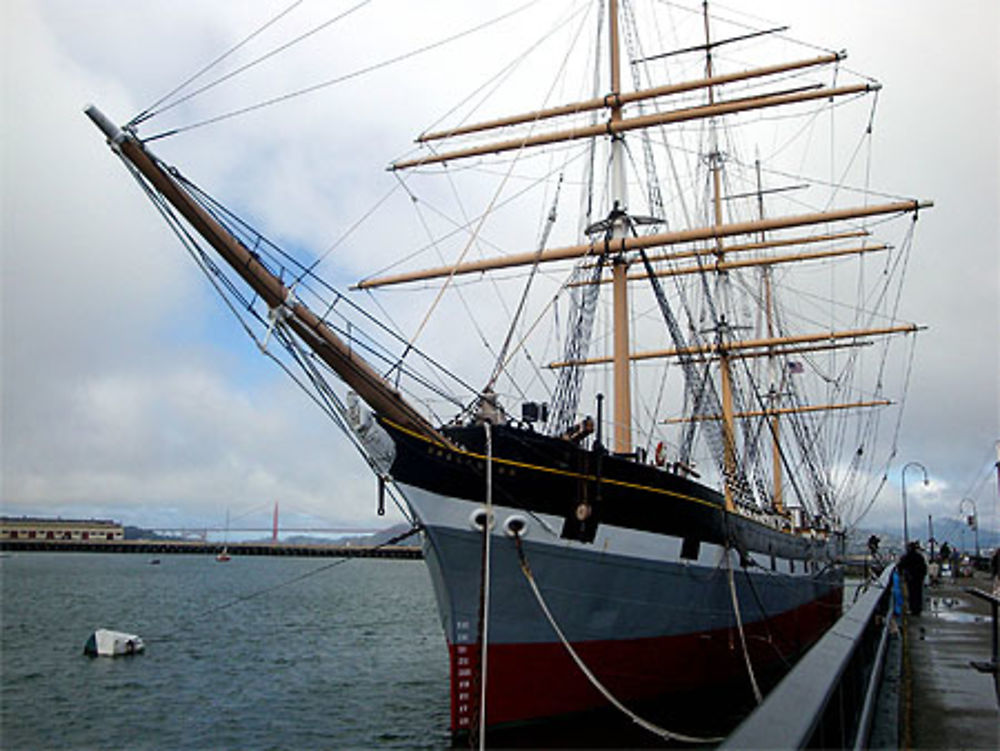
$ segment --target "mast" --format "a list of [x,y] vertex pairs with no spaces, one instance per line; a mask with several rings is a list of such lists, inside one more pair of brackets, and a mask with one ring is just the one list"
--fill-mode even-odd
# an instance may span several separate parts
[[[732,485],[736,475],[735,425],[731,366],[728,350],[721,349],[719,355],[720,381],[722,408],[723,470],[725,506],[728,511],[735,510]],[[717,231],[723,225],[721,175],[721,154],[718,142],[718,132],[715,117],[709,118],[710,150],[708,156],[711,172],[714,227]],[[703,18],[705,38],[706,79],[711,80],[713,76],[712,49],[708,8],[708,0],[703,0]],[[722,238],[717,232],[715,236],[716,270],[716,290],[727,284],[728,278],[721,266],[726,258]],[[728,335],[728,327],[724,312],[721,320],[716,322],[719,343],[724,344],[723,338]],[[708,108],[715,106],[714,86],[707,86]]]
[[[782,466],[779,433],[780,428],[778,407],[781,384],[778,377],[778,369],[774,346],[768,348],[768,369],[770,384],[768,399],[771,412],[770,423],[772,458],[772,504],[776,513],[784,515]],[[772,271],[771,266],[766,265],[761,268],[767,339],[775,339],[774,319],[775,315],[771,275]],[[761,175],[761,165],[758,157],[755,161],[758,213],[758,219],[765,219],[763,190]],[[766,232],[760,232],[760,243],[766,242]]]
[[[631,369],[629,357],[629,317],[627,271],[627,261],[624,252],[619,252],[612,260],[613,314],[613,370],[614,392],[614,448],[617,453],[630,453],[632,449],[631,438]],[[624,137],[620,132],[611,134],[611,225],[608,232],[611,241],[624,239],[627,235],[627,188],[625,176]],[[622,119],[622,107],[619,97],[621,91],[620,74],[620,53],[618,23],[618,0],[609,0],[609,29],[611,80],[611,123],[618,124]]]

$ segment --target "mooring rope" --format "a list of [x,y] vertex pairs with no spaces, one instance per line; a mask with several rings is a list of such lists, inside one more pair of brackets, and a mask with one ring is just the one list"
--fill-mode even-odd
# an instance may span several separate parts
[[[306,579],[358,558],[358,556],[348,556],[337,560],[278,583],[235,598],[216,606],[179,618],[175,623],[175,629],[179,626],[213,614],[220,611],[261,596]],[[424,529],[421,524],[416,524],[409,529],[373,547],[373,551],[394,545]],[[161,633],[153,635],[149,640],[154,641],[170,641],[171,635]]]
[[733,608],[741,644],[743,655],[754,696],[758,706],[762,701],[763,697],[758,685],[749,655],[736,591],[731,554],[732,550],[727,547],[725,551],[729,584]]
[[696,744],[715,744],[725,739],[722,737],[700,737],[683,734],[665,729],[641,717],[627,707],[613,695],[598,679],[583,661],[568,640],[551,613],[537,585],[526,557],[519,532],[511,529],[520,562],[521,569],[533,593],[538,604],[553,630],[577,666],[592,685],[617,709],[626,715],[636,724],[648,731],[664,739]]
[[490,585],[491,523],[493,519],[492,496],[492,435],[490,421],[484,421],[486,448],[486,516],[483,527],[484,543],[484,557],[482,569],[482,616],[480,671],[479,731],[478,744],[480,751],[485,749],[488,643],[490,596]]

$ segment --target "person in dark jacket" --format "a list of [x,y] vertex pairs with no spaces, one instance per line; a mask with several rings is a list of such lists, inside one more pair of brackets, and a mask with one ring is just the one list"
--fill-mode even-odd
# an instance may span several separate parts
[[990,559],[990,568],[993,587],[993,595],[1000,597],[1000,547],[997,547]]
[[927,573],[927,564],[919,549],[919,542],[913,541],[908,544],[907,550],[900,560],[899,567],[905,582],[910,611],[914,615],[920,615],[923,607],[923,583]]

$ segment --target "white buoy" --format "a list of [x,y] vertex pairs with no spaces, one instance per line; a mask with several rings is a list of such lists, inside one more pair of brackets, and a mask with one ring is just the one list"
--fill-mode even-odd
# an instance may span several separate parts
[[98,629],[88,639],[84,648],[84,653],[91,656],[103,656],[112,657],[132,655],[142,652],[144,648],[143,640],[137,635],[103,629]]

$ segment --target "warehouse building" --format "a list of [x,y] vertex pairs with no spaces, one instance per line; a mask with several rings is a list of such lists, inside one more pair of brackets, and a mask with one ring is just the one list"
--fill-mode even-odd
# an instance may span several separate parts
[[93,520],[48,519],[29,517],[0,517],[0,540],[29,540],[102,541],[119,541],[124,539],[124,529],[122,525],[110,520]]

